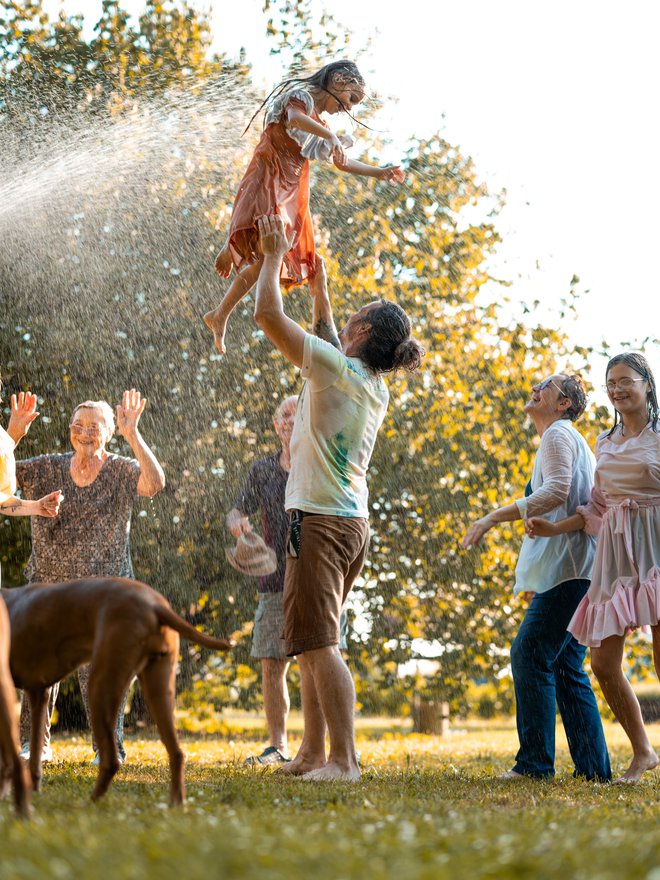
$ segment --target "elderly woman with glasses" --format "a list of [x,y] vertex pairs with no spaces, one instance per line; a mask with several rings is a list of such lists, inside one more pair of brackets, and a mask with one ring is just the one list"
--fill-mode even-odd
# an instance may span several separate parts
[[[16,463],[16,478],[25,498],[37,498],[55,489],[62,489],[64,497],[58,518],[51,520],[31,520],[32,549],[26,571],[29,582],[55,583],[88,576],[113,576],[134,577],[129,544],[132,511],[138,497],[152,497],[165,486],[163,469],[137,429],[146,402],[137,390],[124,391],[122,403],[116,407],[117,427],[136,457],[128,458],[109,452],[106,447],[115,432],[114,412],[106,401],[86,401],[74,408],[69,427],[73,453],[42,455]],[[36,396],[24,395],[21,406],[13,410],[7,431],[17,443],[36,416]],[[24,699],[21,717],[21,737],[24,758],[29,754],[30,719],[28,701]],[[50,695],[47,729],[44,744],[44,759],[50,760],[50,720],[58,689],[55,684]],[[77,672],[89,723],[88,689],[89,667],[85,665]],[[123,705],[117,727],[119,756],[123,761]]]
[[[596,780],[608,780],[612,773],[596,699],[588,676],[583,667],[586,650],[567,630],[568,624],[589,586],[595,549],[594,539],[582,532],[572,532],[555,541],[535,541],[525,535],[516,568],[515,594],[527,593],[533,596],[510,652],[517,707],[516,718],[520,746],[514,767],[503,775],[508,779],[554,776],[556,710],[558,706],[574,765],[574,775]],[[593,484],[594,458],[583,436],[571,425],[585,410],[586,396],[579,376],[556,374],[535,385],[524,410],[531,419],[541,439],[525,497],[492,511],[471,525],[462,542],[464,548],[476,545],[488,530],[499,523],[526,519],[537,514],[556,522],[572,514],[589,499]]]
[[635,783],[645,771],[658,766],[658,757],[646,734],[638,700],[621,667],[627,632],[641,626],[651,626],[655,669],[660,678],[660,435],[658,424],[660,413],[655,382],[650,366],[640,353],[623,353],[612,358],[607,365],[605,389],[615,410],[614,425],[597,440],[595,484],[591,502],[567,518],[550,522],[540,517],[531,517],[526,526],[529,535],[559,540],[571,535],[588,533],[599,535],[591,585],[569,624],[569,630],[581,644],[591,646],[591,664],[608,704],[631,741],[633,756],[631,764],[616,782]]

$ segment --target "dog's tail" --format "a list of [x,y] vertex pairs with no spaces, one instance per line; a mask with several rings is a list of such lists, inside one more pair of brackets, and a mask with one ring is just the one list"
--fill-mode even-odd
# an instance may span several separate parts
[[177,614],[168,606],[160,604],[156,606],[155,610],[161,624],[168,626],[176,631],[187,640],[202,646],[217,650],[229,650],[235,645],[230,640],[222,639],[218,639],[199,631]]

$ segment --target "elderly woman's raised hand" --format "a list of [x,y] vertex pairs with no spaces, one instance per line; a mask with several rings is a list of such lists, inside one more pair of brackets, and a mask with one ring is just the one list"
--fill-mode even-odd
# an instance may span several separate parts
[[531,517],[525,521],[525,531],[530,538],[541,537],[553,537],[559,534],[556,524],[541,517]]
[[138,422],[147,402],[136,389],[125,390],[122,399],[122,403],[116,407],[117,426],[120,433],[127,441],[134,437],[137,431]]
[[489,515],[488,515],[474,522],[468,529],[461,542],[461,548],[466,549],[479,543],[484,535],[494,524]]
[[37,399],[36,395],[30,392],[22,392],[11,395],[11,413],[7,431],[16,444],[27,433],[29,428],[32,423],[39,415],[37,408]]
[[45,496],[36,501],[37,509],[36,511],[37,515],[49,518],[53,518],[57,516],[59,512],[59,508],[64,496],[61,490],[57,490]]

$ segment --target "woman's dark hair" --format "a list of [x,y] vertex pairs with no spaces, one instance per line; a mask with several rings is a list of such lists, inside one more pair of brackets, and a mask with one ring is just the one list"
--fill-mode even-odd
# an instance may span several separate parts
[[317,90],[326,92],[336,99],[344,111],[357,123],[368,129],[368,127],[353,117],[341,100],[329,87],[333,77],[340,75],[348,82],[354,82],[364,90],[365,82],[355,63],[347,60],[338,60],[328,64],[312,75],[305,77],[291,77],[281,81],[268,95],[254,114],[243,133],[247,132],[255,118],[270,101],[276,99],[284,90],[293,85],[302,84]]
[[[642,354],[631,352],[617,355],[610,359],[606,368],[606,381],[611,368],[618,364],[626,364],[650,384],[647,395],[647,407],[648,419],[651,423],[653,431],[657,431],[657,426],[660,410],[658,403],[656,384],[649,363]],[[620,420],[619,412],[615,409],[614,425],[607,436],[612,436]]]
[[381,300],[380,304],[365,314],[362,320],[371,326],[371,332],[359,353],[359,358],[370,368],[379,373],[390,372],[402,368],[412,372],[420,367],[425,351],[421,345],[411,336],[411,326],[409,318],[400,306],[390,301]]
[[576,374],[571,374],[564,377],[560,383],[561,392],[571,403],[570,407],[565,411],[564,418],[569,419],[574,422],[582,415],[585,410],[587,402],[587,395],[581,377]]

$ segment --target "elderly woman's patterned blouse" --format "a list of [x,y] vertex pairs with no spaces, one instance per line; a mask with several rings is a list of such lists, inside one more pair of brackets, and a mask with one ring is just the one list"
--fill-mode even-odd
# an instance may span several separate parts
[[25,499],[35,499],[61,488],[64,496],[58,517],[53,518],[33,517],[31,521],[32,537],[32,550],[26,570],[27,581],[53,583],[89,576],[114,576],[133,577],[129,543],[132,510],[137,497],[137,487],[140,471],[138,461],[109,453],[95,481],[81,488],[72,481],[70,470],[73,451],[65,454],[43,455],[15,463],[17,482]]

